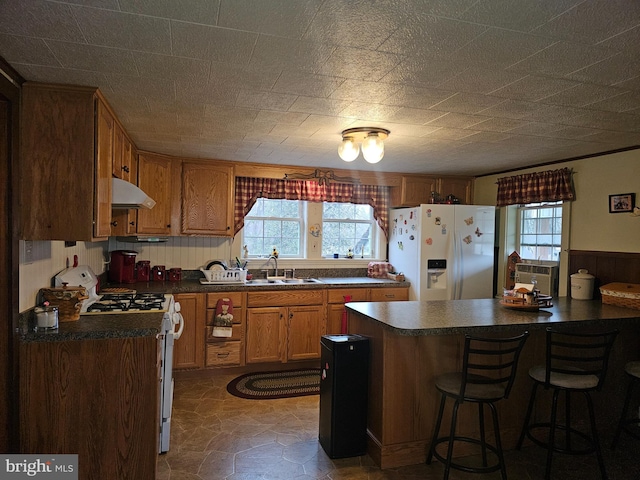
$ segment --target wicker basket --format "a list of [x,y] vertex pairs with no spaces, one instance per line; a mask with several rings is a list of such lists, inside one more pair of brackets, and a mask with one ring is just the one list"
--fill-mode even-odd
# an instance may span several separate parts
[[640,284],[618,283],[610,283],[600,287],[600,292],[602,296],[602,301],[604,304],[608,304],[640,310]]
[[51,305],[58,307],[59,313],[59,321],[62,322],[79,320],[83,300],[88,298],[86,288],[81,286],[65,286],[61,288],[47,288],[41,289],[42,298]]

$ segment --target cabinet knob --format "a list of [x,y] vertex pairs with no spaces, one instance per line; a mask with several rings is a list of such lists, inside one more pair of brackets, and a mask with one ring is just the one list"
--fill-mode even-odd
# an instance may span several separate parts
[[112,221],[111,224],[111,226],[116,227],[117,227],[118,223],[117,221]]
[[122,170],[127,173],[131,172],[130,171],[129,167],[125,165],[123,167],[122,165]]
[[169,224],[165,227],[170,228],[171,226],[171,224]]
[[229,226],[227,226],[226,229],[229,230],[232,228]]
[[128,225],[135,226],[135,222],[133,221],[132,221],[128,223],[130,224]]

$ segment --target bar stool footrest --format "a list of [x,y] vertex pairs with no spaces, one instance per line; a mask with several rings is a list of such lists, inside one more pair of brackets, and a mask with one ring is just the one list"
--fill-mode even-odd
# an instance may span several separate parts
[[[457,463],[450,461],[450,467],[462,471],[474,473],[488,473],[500,470],[501,469],[501,465],[499,461],[500,457],[499,453],[496,447],[490,444],[485,443],[485,448],[492,453],[498,458],[498,463],[488,466],[474,467]],[[438,444],[450,442],[450,437],[445,437],[437,438],[433,447],[433,456],[446,466],[447,463],[447,459],[437,452],[436,448]],[[482,447],[482,442],[479,440],[474,438],[458,436],[453,436],[453,442],[462,442],[471,443]]]
[[[565,432],[565,435],[573,435],[578,437],[589,446],[581,449],[573,448],[562,448],[554,444],[552,451],[570,455],[584,455],[592,453],[596,451],[595,442],[590,436],[580,431],[573,428],[567,429],[566,425],[556,424],[556,429]],[[535,429],[543,429],[548,430],[552,427],[550,423],[542,423],[530,424],[526,429],[525,433],[528,438],[537,445],[546,449],[550,448],[548,442],[540,440],[533,435],[531,431]],[[548,434],[546,436],[548,439]]]

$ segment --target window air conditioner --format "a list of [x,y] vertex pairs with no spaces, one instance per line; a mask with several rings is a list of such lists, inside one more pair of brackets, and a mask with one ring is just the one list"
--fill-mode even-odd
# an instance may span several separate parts
[[546,295],[557,296],[558,290],[558,265],[545,265],[535,264],[517,263],[515,273],[515,282],[530,284],[535,282],[540,293]]

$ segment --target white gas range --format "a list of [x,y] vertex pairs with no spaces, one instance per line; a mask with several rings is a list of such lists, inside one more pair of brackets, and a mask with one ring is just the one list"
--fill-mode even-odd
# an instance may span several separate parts
[[169,449],[169,445],[174,381],[172,374],[174,341],[181,337],[184,327],[184,320],[180,312],[180,304],[174,300],[173,295],[161,293],[143,293],[125,289],[111,289],[112,291],[97,293],[98,279],[89,266],[79,266],[64,270],[54,278],[57,287],[66,284],[73,286],[85,286],[89,298],[85,299],[81,308],[81,315],[144,313],[163,312],[162,332],[158,334],[161,344],[161,380],[159,390],[160,402],[160,418],[159,453],[166,453]]

